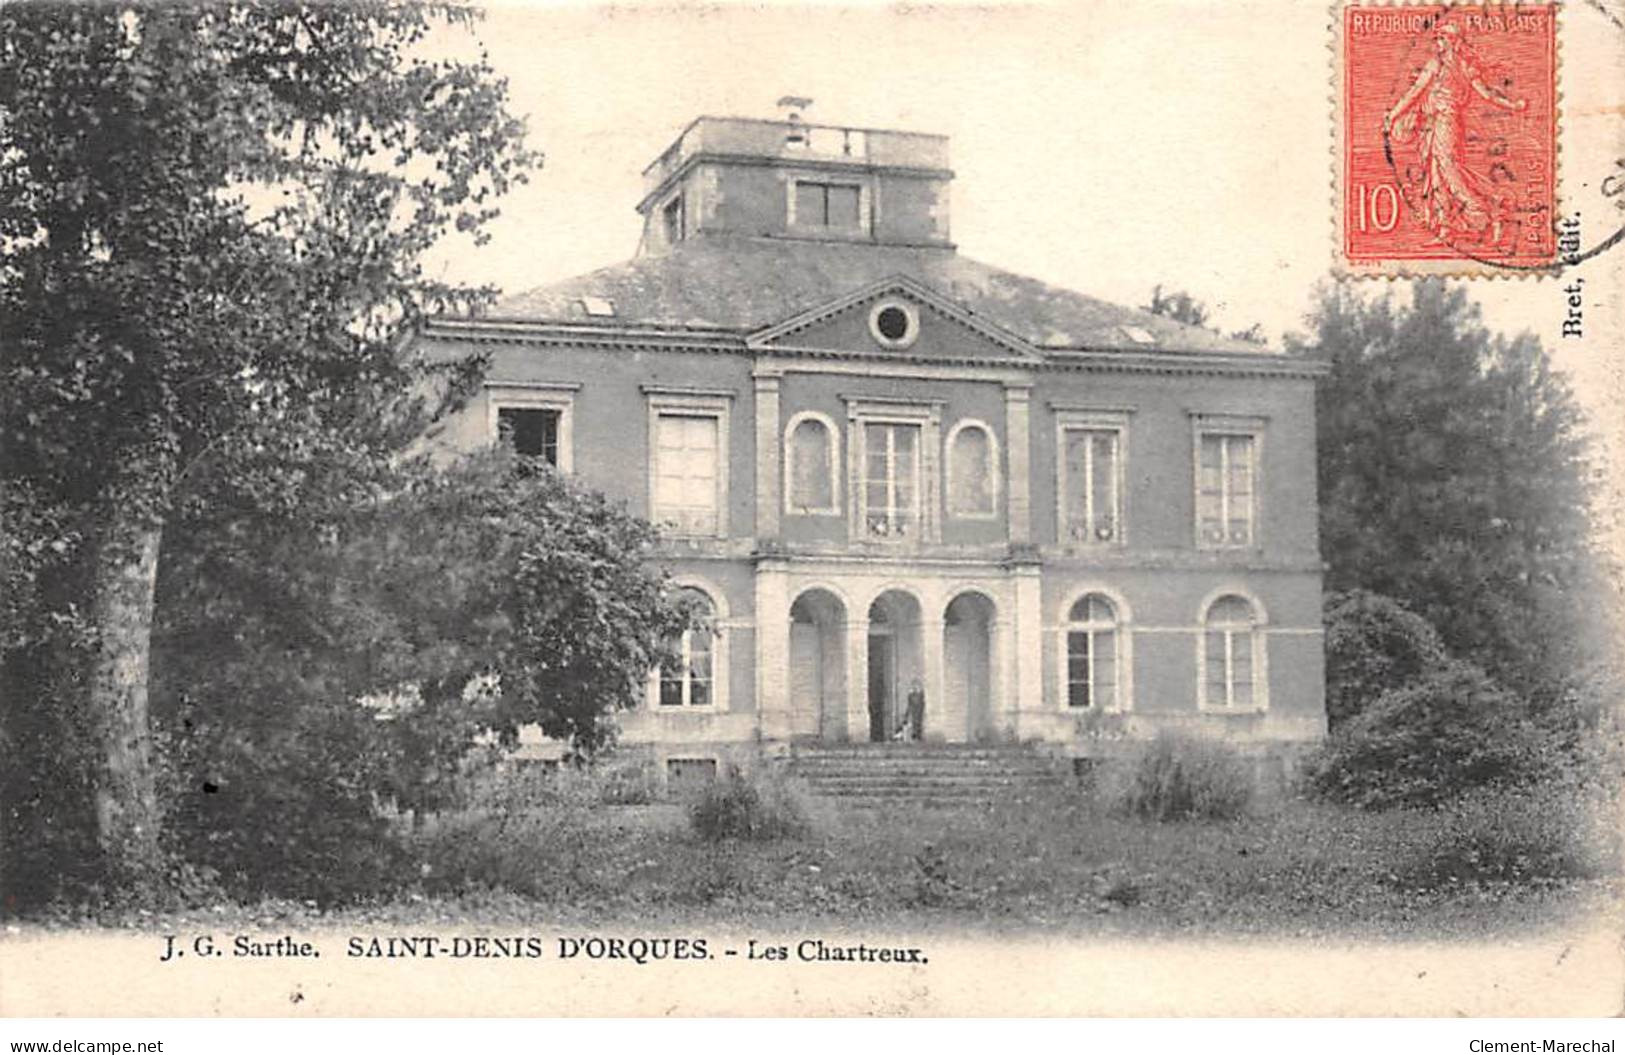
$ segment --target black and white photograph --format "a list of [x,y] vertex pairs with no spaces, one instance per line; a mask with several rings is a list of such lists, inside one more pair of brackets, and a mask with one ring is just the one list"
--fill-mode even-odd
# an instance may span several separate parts
[[20,1040],[150,1041],[90,1020],[244,1017],[1579,1018],[1572,1025],[1478,1026],[1476,1051],[1613,1051],[1624,994],[1625,576],[1625,4],[1146,0],[1138,4],[107,2],[0,3],[0,1031],[18,1052]]

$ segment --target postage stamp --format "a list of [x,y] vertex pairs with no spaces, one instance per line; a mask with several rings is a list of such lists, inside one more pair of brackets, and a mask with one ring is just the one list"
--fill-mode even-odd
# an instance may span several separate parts
[[1556,4],[1348,5],[1339,14],[1338,68],[1338,257],[1345,272],[1383,275],[1489,275],[1546,271],[1558,262],[1557,196],[1557,92]]

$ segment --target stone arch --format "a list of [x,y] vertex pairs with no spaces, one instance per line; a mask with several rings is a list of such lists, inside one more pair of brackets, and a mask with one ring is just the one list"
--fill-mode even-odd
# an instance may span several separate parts
[[850,614],[844,596],[824,585],[810,585],[797,593],[790,606],[788,686],[790,691],[791,735],[837,741],[847,737],[847,627]]

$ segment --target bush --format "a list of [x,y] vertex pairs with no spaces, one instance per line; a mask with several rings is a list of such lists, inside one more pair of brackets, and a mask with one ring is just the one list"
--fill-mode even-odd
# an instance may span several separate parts
[[1361,589],[1327,595],[1324,603],[1327,714],[1332,730],[1338,729],[1387,692],[1401,689],[1447,665],[1448,657],[1438,633],[1431,624],[1391,598]]
[[661,787],[658,769],[646,760],[600,764],[583,771],[582,776],[596,788],[598,802],[607,805],[647,805],[659,802],[661,795]]
[[174,764],[170,787],[170,831],[184,859],[216,869],[223,888],[237,898],[290,897],[335,904],[387,894],[400,884],[407,873],[388,818],[378,807],[377,789],[388,785],[390,762],[385,725],[359,704],[288,706],[276,722],[276,699],[252,699],[244,696],[237,721],[215,721],[200,715],[170,741]]
[[748,775],[731,766],[726,775],[697,795],[689,807],[689,820],[694,831],[707,840],[741,839],[753,841],[767,841],[804,835],[811,829],[811,815],[805,794],[782,769],[770,767]]
[[1541,882],[1616,876],[1621,868],[1621,836],[1617,824],[1617,795],[1568,780],[1554,780],[1519,788],[1487,788],[1468,793],[1417,823],[1427,833],[1396,867],[1394,875],[1401,886],[1426,890],[1448,889],[1452,884]]
[[1465,663],[1451,663],[1408,687],[1389,692],[1334,734],[1310,760],[1305,772],[1310,790],[1324,798],[1366,809],[1435,806],[1473,788],[1527,784],[1541,773],[1549,759],[1541,738],[1514,699],[1477,668]]
[[1148,743],[1128,765],[1108,780],[1107,799],[1112,808],[1129,816],[1155,821],[1232,819],[1245,813],[1254,791],[1254,777],[1246,763],[1225,746],[1206,740],[1164,733]]

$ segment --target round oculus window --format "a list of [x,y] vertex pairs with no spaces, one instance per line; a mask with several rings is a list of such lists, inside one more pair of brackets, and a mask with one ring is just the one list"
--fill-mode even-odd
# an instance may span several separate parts
[[875,306],[870,315],[869,322],[871,332],[876,341],[884,347],[897,349],[909,347],[918,336],[919,324],[917,311],[910,305],[897,301],[883,301]]

